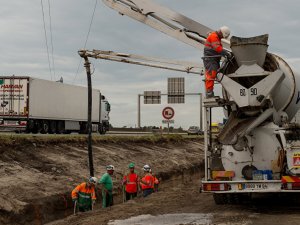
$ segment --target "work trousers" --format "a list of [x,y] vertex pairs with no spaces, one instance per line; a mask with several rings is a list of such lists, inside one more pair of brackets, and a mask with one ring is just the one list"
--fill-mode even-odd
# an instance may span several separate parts
[[112,206],[113,204],[113,197],[112,192],[105,193],[107,192],[103,191],[102,192],[102,208],[106,208]]
[[137,197],[137,192],[133,193],[130,193],[126,192],[126,201],[133,199]]
[[205,87],[207,92],[209,91],[213,91],[214,87],[214,81],[216,77],[218,71],[220,67],[220,59],[219,57],[215,58],[205,58],[205,56],[204,55],[203,64],[204,62],[205,72]]
[[146,197],[152,194],[153,192],[153,188],[148,188],[150,189],[144,189],[143,192],[143,197]]

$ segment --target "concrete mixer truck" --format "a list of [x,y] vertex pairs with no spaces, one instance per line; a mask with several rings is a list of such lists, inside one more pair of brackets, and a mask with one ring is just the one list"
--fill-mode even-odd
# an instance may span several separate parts
[[[240,201],[243,193],[282,192],[300,192],[300,126],[290,122],[296,114],[300,107],[300,94],[299,90],[300,78],[284,60],[278,56],[267,52],[268,44],[268,34],[251,38],[231,37],[231,49],[235,59],[224,61],[222,69],[217,76],[217,80],[222,84],[223,96],[204,100],[206,130],[205,135],[205,177],[202,182],[202,190],[206,192],[214,192],[214,199],[217,204],[222,204]],[[215,139],[210,131],[211,112],[216,107],[223,107],[225,114],[228,119],[223,129]]]
[[[205,142],[205,176],[201,183],[201,191],[214,193],[214,199],[217,204],[224,204],[238,202],[245,196],[254,193],[289,193],[300,192],[300,126],[291,121],[300,107],[300,78],[282,58],[274,54],[267,52],[268,46],[268,34],[250,38],[232,37],[230,41],[222,40],[223,47],[234,54],[232,59],[224,59],[220,70],[217,75],[217,80],[222,86],[222,96],[205,99],[203,106],[204,112]],[[124,15],[128,16],[191,46],[202,50],[208,33],[214,30],[187,17],[149,0],[102,0],[106,5]],[[222,107],[227,121],[223,128],[217,136],[212,134],[212,111],[217,107]],[[96,58],[109,59],[121,62],[129,62],[131,55],[121,55],[127,59],[114,59],[115,55],[107,57],[99,56],[100,51],[93,51],[86,56]],[[186,66],[188,73],[194,66]],[[152,58],[152,62],[158,62]],[[153,67],[164,68],[154,65]]]

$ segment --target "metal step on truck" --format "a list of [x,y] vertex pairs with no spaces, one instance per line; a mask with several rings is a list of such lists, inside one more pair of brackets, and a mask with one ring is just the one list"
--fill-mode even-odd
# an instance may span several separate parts
[[[299,90],[300,78],[284,60],[278,56],[267,52],[268,42],[268,34],[256,37],[248,38],[231,37],[231,47],[234,56],[233,60],[224,62],[222,71],[217,76],[217,80],[222,86],[223,97],[208,98],[204,100],[205,141],[205,176],[201,183],[202,192],[213,192],[216,204],[237,203],[247,196],[257,193],[293,193],[300,192],[300,127],[293,119],[300,107],[300,94]],[[227,121],[223,128],[217,136],[212,136],[211,125],[212,112],[217,107],[222,107]]]
[[[88,100],[87,95],[87,88],[79,86],[72,85],[30,77],[16,76],[2,76],[0,79],[0,128],[3,130],[10,130],[29,133],[56,134],[70,133],[72,132],[87,133],[87,104]],[[110,105],[105,96],[101,95],[99,90],[93,89],[92,94],[93,101],[92,104],[93,109],[92,116],[93,132],[97,131],[104,135],[109,129],[109,121]]]

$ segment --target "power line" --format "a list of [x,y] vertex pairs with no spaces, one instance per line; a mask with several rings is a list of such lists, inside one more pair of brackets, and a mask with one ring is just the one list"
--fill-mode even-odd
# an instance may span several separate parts
[[48,0],[49,17],[50,27],[50,32],[51,46],[52,62],[52,66],[54,78],[55,81],[56,78],[55,66],[54,57],[54,50],[53,39],[52,30],[52,26],[51,11],[50,0]]
[[[93,11],[92,16],[89,27],[87,35],[84,46],[84,50],[85,49],[87,44],[91,29],[94,18],[95,12],[97,5],[98,0],[95,0],[95,3]],[[77,69],[75,76],[73,80],[73,84],[74,83],[78,75],[79,69],[82,62],[82,58],[80,56],[80,59]]]
[[49,51],[48,46],[47,35],[45,23],[44,9],[42,0],[41,1],[41,6],[42,10],[43,22],[44,28],[45,40],[47,52],[48,60],[48,64],[51,78],[52,81],[52,74],[50,62]]

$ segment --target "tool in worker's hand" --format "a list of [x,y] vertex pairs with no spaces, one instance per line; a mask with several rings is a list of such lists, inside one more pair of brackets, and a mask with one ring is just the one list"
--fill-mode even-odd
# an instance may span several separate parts
[[77,213],[77,201],[78,200],[74,201],[74,215],[78,214]]

